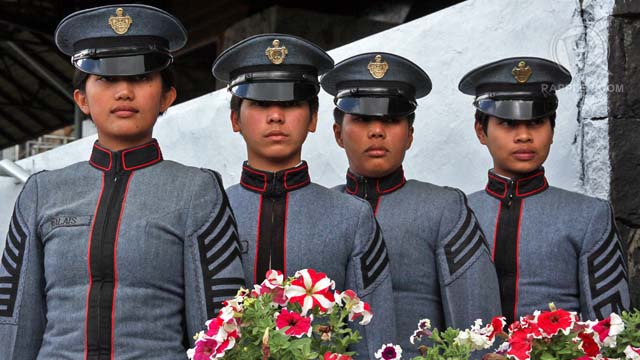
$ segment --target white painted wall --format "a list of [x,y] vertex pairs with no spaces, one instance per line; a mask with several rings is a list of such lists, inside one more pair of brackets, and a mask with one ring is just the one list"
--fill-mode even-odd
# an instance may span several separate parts
[[[560,101],[554,143],[546,167],[551,185],[608,197],[608,171],[600,184],[589,179],[597,179],[608,170],[608,142],[605,122],[578,123],[578,107],[581,97],[580,80],[591,86],[606,84],[606,46],[583,56],[589,47],[589,37],[583,39],[584,27],[577,0],[470,0],[431,15],[330,51],[336,62],[361,52],[380,51],[391,52],[409,58],[425,69],[432,79],[434,91],[428,96],[420,100],[416,118],[414,144],[407,154],[405,169],[408,177],[440,184],[458,187],[468,192],[482,188],[491,162],[488,152],[476,139],[474,135],[472,98],[457,91],[458,80],[472,68],[501,58],[522,55],[544,57],[560,62],[575,75],[571,88],[558,92]],[[221,172],[226,186],[238,182],[242,162],[245,158],[245,148],[241,137],[231,131],[228,108],[229,94],[221,90],[173,107],[160,119],[153,135],[159,139],[165,158],[196,166],[209,167]],[[347,164],[343,151],[335,144],[332,131],[332,98],[322,91],[318,131],[309,136],[303,150],[303,158],[309,161],[312,180],[330,187],[343,182]],[[75,162],[87,160],[95,135],[17,163],[31,172],[62,167]],[[0,233],[5,234],[17,187],[0,181]],[[607,113],[606,91],[589,90],[581,115],[589,119]],[[593,2],[585,0],[583,5],[593,18],[606,19],[612,8],[612,0]],[[601,21],[591,35],[607,40],[606,21]],[[590,143],[583,148],[583,138]],[[588,69],[601,69],[599,73]],[[593,186],[585,188],[585,182]]]

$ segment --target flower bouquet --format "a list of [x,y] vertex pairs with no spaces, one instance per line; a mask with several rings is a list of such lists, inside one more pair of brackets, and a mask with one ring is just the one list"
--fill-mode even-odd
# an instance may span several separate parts
[[[493,345],[497,333],[502,332],[505,322],[504,317],[494,317],[489,325],[483,326],[480,319],[476,320],[473,326],[469,329],[462,330],[449,328],[442,332],[431,328],[431,323],[429,319],[419,320],[418,327],[410,338],[410,343],[415,344],[426,337],[430,342],[430,346],[424,345],[420,345],[418,349],[421,355],[411,360],[467,360],[473,351],[488,349]],[[400,346],[392,344],[386,344],[381,347],[375,355],[377,359],[390,360],[394,360],[401,359],[402,351]]]
[[283,360],[306,359],[344,360],[351,359],[353,353],[347,351],[348,346],[358,342],[362,337],[347,326],[347,321],[359,320],[360,324],[365,325],[371,321],[372,313],[368,304],[360,300],[355,292],[348,290],[343,292],[335,291],[335,283],[323,273],[310,269],[299,270],[293,277],[285,279],[281,272],[273,270],[268,271],[265,280],[259,285],[255,285],[252,291],[241,289],[235,298],[225,301],[217,317],[206,322],[206,329],[195,335],[195,347],[186,352],[190,360],[205,360],[221,358],[228,359],[273,359]]
[[614,313],[600,321],[581,321],[576,313],[557,309],[551,303],[549,311],[537,311],[530,315],[524,316],[509,326],[507,334],[503,332],[497,335],[506,339],[497,352],[485,357],[493,360],[508,359],[523,360],[568,360],[577,359],[581,360],[594,359],[627,359],[640,360],[640,313],[637,309],[633,313],[623,312],[621,316]]

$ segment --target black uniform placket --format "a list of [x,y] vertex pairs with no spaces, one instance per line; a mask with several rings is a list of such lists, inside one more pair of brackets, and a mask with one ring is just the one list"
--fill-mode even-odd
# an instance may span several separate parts
[[514,321],[517,301],[518,261],[518,244],[522,203],[523,200],[519,198],[514,198],[514,185],[513,181],[509,180],[507,194],[501,202],[497,222],[493,258],[498,277],[501,295],[502,313],[506,318],[509,324]]
[[290,192],[304,187],[311,183],[306,162],[303,161],[299,166],[275,172],[264,171],[252,168],[245,161],[240,183],[246,189],[260,194],[256,250],[256,257],[254,263],[254,282],[259,283],[263,281],[268,270],[278,270],[286,274],[286,237],[287,205]]
[[112,317],[116,275],[115,261],[118,224],[123,207],[127,185],[132,172],[124,170],[118,155],[114,155],[116,160],[108,171],[103,173],[103,191],[95,215],[94,225],[92,230],[89,259],[91,282],[87,303],[86,338],[86,360],[104,360],[111,359],[113,326]]
[[366,200],[370,205],[375,214],[377,214],[377,210],[381,197],[386,194],[390,193],[402,187],[406,182],[404,175],[403,168],[401,167],[392,172],[392,173],[380,178],[372,178],[354,174],[350,171],[347,172],[346,192]]
[[502,311],[508,323],[512,323],[515,319],[517,313],[518,297],[519,265],[519,243],[524,203],[525,198],[539,193],[547,189],[548,184],[544,175],[544,169],[541,168],[530,174],[514,179],[510,179],[496,175],[490,171],[486,192],[500,201],[494,237],[493,259],[498,277],[501,295]]
[[255,278],[255,283],[260,283],[264,280],[266,272],[271,269],[282,271],[283,273],[286,271],[284,254],[285,250],[285,240],[286,202],[287,193],[283,193],[276,196],[272,196],[267,194],[263,194],[260,223],[257,259]]

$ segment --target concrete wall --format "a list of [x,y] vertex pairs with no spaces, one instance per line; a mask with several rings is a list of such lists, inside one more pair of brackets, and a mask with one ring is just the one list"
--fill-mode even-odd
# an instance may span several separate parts
[[[425,69],[433,80],[433,93],[420,100],[416,118],[414,144],[407,154],[405,168],[408,177],[459,187],[468,192],[482,188],[491,162],[487,150],[477,142],[474,132],[472,98],[458,92],[457,83],[466,72],[477,66],[500,58],[521,55],[545,57],[563,63],[574,75],[574,80],[569,88],[559,92],[560,104],[552,153],[546,164],[550,184],[603,197],[608,197],[608,175],[593,187],[591,179],[601,179],[609,167],[607,154],[608,148],[606,126],[584,122],[585,114],[606,114],[606,92],[590,91],[591,67],[606,66],[606,47],[600,48],[604,55],[593,52],[586,56],[584,50],[596,43],[587,36],[585,18],[606,18],[611,10],[606,4],[595,9],[585,0],[581,8],[578,0],[509,0],[471,0],[330,51],[336,62],[361,52],[376,51],[392,52],[409,58]],[[182,162],[189,165],[213,168],[220,172],[227,186],[238,181],[245,150],[241,137],[231,131],[228,108],[229,94],[221,90],[171,108],[159,121],[154,134],[159,139],[165,158]],[[332,99],[322,92],[318,131],[309,136],[303,150],[303,158],[309,161],[312,180],[330,186],[343,182],[347,164],[343,151],[335,144],[332,132]],[[75,162],[86,160],[95,137],[89,137],[52,151],[20,161],[20,165],[31,172],[62,167]],[[0,198],[5,206],[0,207],[0,233],[5,233],[16,191],[14,186],[0,183]],[[595,153],[585,149],[599,148]]]

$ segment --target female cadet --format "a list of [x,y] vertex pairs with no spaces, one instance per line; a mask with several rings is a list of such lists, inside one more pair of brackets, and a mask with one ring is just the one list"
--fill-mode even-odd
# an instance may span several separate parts
[[398,340],[408,358],[419,356],[417,347],[410,344],[410,337],[420,319],[429,318],[433,327],[441,330],[449,326],[463,328],[470,326],[478,318],[488,321],[500,312],[498,282],[486,243],[473,212],[468,208],[464,194],[460,190],[405,178],[402,164],[406,153],[413,141],[413,124],[418,99],[427,95],[431,89],[431,79],[422,69],[409,60],[395,54],[375,52],[356,55],[339,63],[321,79],[322,88],[334,97],[334,130],[336,142],[344,149],[349,163],[345,184],[337,187],[339,191],[367,200],[370,204],[381,227],[389,250]]
[[479,222],[488,239],[499,279],[503,314],[509,322],[538,310],[544,310],[551,301],[559,308],[580,313],[583,319],[603,319],[613,312],[619,313],[630,308],[630,300],[625,256],[615,225],[613,212],[608,202],[548,185],[543,165],[549,154],[553,139],[558,98],[554,92],[571,83],[571,73],[561,65],[546,59],[531,57],[512,57],[483,65],[467,73],[460,81],[459,88],[463,93],[475,96],[476,118],[474,127],[480,143],[486,146],[493,160],[493,168],[489,170],[486,189],[469,194],[469,204],[478,216]]
[[232,296],[243,281],[235,222],[218,175],[213,171],[188,167],[163,159],[158,142],[151,137],[158,116],[172,104],[177,94],[167,68],[173,62],[171,53],[186,44],[186,32],[178,20],[162,10],[142,5],[121,5],[95,8],[74,13],[60,22],[55,35],[56,43],[62,52],[72,56],[72,62],[79,72],[74,97],[80,109],[95,122],[99,137],[87,162],[81,162],[59,170],[39,172],[29,178],[17,200],[0,269],[0,346],[2,359],[61,359],[65,358],[106,359],[183,359],[192,337],[215,312],[215,307],[222,298]]
[[226,50],[214,61],[213,74],[219,79],[229,83],[229,90],[232,94],[230,116],[233,130],[241,134],[246,144],[247,160],[243,165],[240,183],[232,186],[228,190],[230,201],[237,215],[240,237],[242,245],[246,281],[259,283],[268,269],[280,270],[288,276],[303,268],[311,268],[325,273],[336,282],[336,289],[354,289],[364,301],[370,303],[375,315],[371,323],[365,327],[356,326],[364,339],[351,350],[359,353],[357,359],[371,359],[380,345],[395,338],[394,315],[390,309],[393,303],[391,279],[387,251],[384,240],[370,208],[364,201],[337,193],[312,182],[309,173],[308,164],[302,160],[302,148],[308,134],[315,131],[318,113],[318,76],[333,67],[333,61],[325,51],[307,40],[287,34],[262,34],[245,39]]

